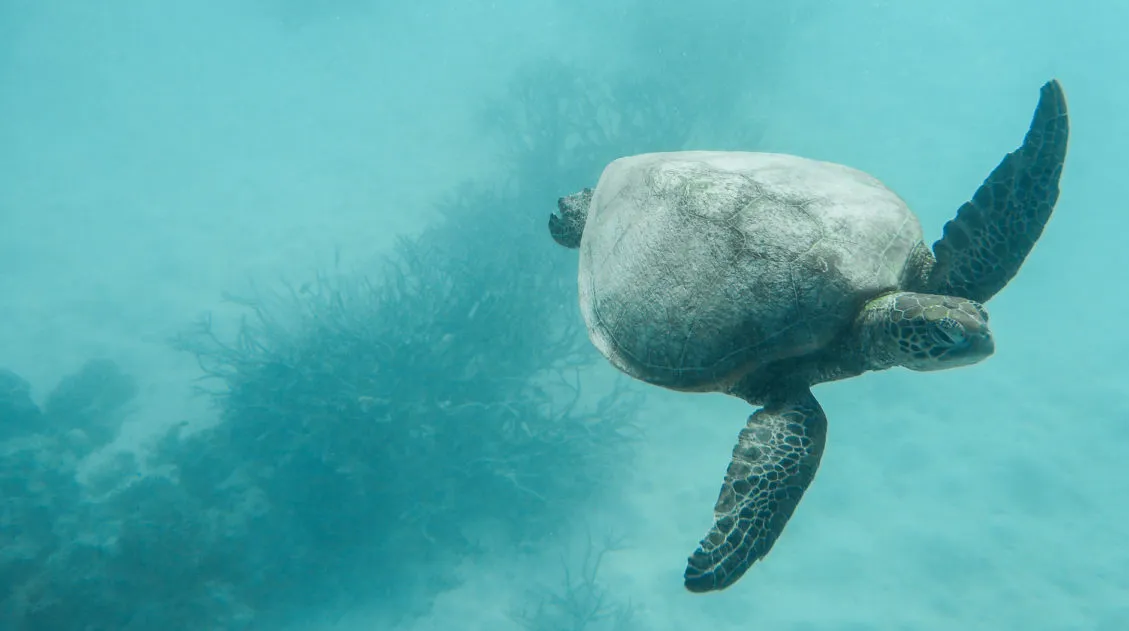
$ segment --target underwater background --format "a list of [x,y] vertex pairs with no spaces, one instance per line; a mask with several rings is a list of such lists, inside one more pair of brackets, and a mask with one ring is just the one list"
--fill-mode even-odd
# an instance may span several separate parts
[[[357,0],[196,0],[192,2],[0,0],[0,630],[499,630],[560,631],[973,629],[1120,630],[1129,628],[1129,367],[1126,143],[1129,139],[1128,4],[1117,2],[756,0],[479,0],[385,3]],[[924,374],[898,369],[816,387],[831,433],[820,471],[772,553],[725,592],[694,596],[681,586],[685,560],[707,529],[734,439],[751,410],[735,398],[663,391],[618,375],[588,342],[576,304],[576,253],[554,244],[545,224],[559,197],[593,185],[607,161],[636,152],[703,148],[786,152],[848,164],[879,176],[919,213],[929,243],[1027,129],[1040,84],[1060,79],[1070,107],[1072,136],[1057,211],[1017,278],[990,303],[997,354],[974,367]]]

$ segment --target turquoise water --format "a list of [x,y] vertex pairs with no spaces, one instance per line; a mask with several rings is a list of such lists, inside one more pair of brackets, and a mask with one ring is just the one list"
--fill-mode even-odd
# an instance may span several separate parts
[[[963,629],[1116,630],[1129,627],[1128,475],[1129,338],[1118,315],[1126,311],[1124,142],[1129,139],[1129,92],[1118,79],[1129,58],[1122,33],[1129,7],[1120,3],[827,1],[658,3],[639,0],[409,3],[273,0],[89,3],[0,0],[0,306],[0,367],[31,389],[0,389],[0,436],[0,629],[681,630]],[[725,592],[696,596],[681,586],[686,557],[705,533],[734,439],[752,409],[734,398],[663,391],[618,377],[579,330],[575,253],[554,244],[544,224],[559,197],[593,184],[608,160],[650,150],[731,149],[785,152],[848,164],[873,174],[901,195],[920,217],[928,243],[1027,129],[1040,85],[1054,77],[1063,83],[1071,115],[1071,141],[1056,213],[1016,279],[989,304],[997,354],[978,366],[926,374],[897,369],[815,388],[831,424],[820,472],[770,555]],[[294,297],[256,311],[224,297],[288,292]],[[227,353],[191,335],[207,315]],[[84,380],[63,381],[92,359],[109,359]],[[214,399],[195,391],[205,374],[221,377],[202,383],[230,394]]]

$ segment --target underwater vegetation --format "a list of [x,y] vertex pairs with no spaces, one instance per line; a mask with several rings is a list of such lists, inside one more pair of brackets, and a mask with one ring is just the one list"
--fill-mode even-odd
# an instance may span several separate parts
[[[402,241],[377,277],[321,277],[277,302],[249,302],[252,312],[232,344],[217,339],[207,324],[178,343],[198,356],[205,371],[221,381],[222,423],[183,438],[175,430],[162,444],[156,461],[176,466],[181,486],[202,502],[224,487],[231,501],[262,508],[264,515],[246,514],[260,533],[243,551],[272,583],[255,582],[265,598],[291,592],[323,602],[349,592],[336,583],[325,594],[309,589],[310,574],[343,575],[355,568],[357,584],[375,592],[356,597],[384,597],[402,603],[449,586],[450,568],[479,547],[473,532],[489,531],[515,549],[539,543],[599,492],[628,458],[638,397],[626,390],[589,398],[576,374],[590,359],[582,332],[567,317],[568,276],[545,274],[546,260],[510,213],[500,212],[498,195],[467,189],[447,209],[446,220],[414,240]],[[303,553],[279,559],[279,548],[299,549]],[[499,236],[516,247],[499,248],[492,245]]]
[[[604,164],[620,155],[683,145],[692,127],[686,93],[669,79],[588,76],[562,64],[538,63],[516,78],[509,92],[483,110],[484,133],[497,144],[503,177],[454,189],[439,203],[440,219],[419,234],[403,239],[370,270],[319,272],[308,282],[237,299],[247,314],[235,335],[224,337],[207,317],[174,339],[173,347],[196,356],[219,419],[207,427],[172,426],[147,453],[118,455],[89,475],[79,475],[81,459],[112,442],[136,392],[135,382],[107,360],[94,360],[36,405],[27,383],[12,373],[0,373],[0,474],[5,486],[0,575],[8,589],[0,595],[0,626],[6,629],[264,629],[308,611],[344,610],[358,603],[386,602],[405,619],[425,612],[434,597],[460,580],[450,569],[464,559],[542,549],[590,508],[616,494],[640,427],[640,393],[623,379],[587,383],[583,368],[601,364],[577,317],[575,259],[560,253],[546,230],[554,200],[565,191],[594,182]],[[534,630],[628,628],[631,609],[598,586],[599,550],[565,574],[562,590],[530,594],[530,610],[514,619]]]
[[616,598],[599,580],[600,568],[605,555],[620,548],[618,540],[610,539],[598,543],[593,541],[590,532],[579,559],[569,559],[562,553],[561,576],[559,583],[551,587],[543,586],[530,591],[531,606],[511,612],[510,617],[527,631],[631,631],[638,628],[631,603]]

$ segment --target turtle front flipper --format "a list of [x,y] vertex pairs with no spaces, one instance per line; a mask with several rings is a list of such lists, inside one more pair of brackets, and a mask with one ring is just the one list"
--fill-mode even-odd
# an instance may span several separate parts
[[1067,107],[1062,87],[1056,79],[1044,85],[1028,132],[1021,147],[1006,156],[987,178],[970,201],[962,205],[955,218],[945,225],[942,238],[932,246],[936,261],[929,275],[928,288],[931,292],[959,296],[985,303],[1005,286],[1018,271],[1049,220],[1059,195],[1059,181],[1067,151],[1069,128]]
[[815,475],[824,449],[827,427],[826,416],[809,389],[804,387],[787,396],[776,399],[749,417],[746,427],[740,432],[715,509],[715,523],[697,550],[689,557],[684,576],[685,587],[692,592],[720,591],[735,583],[753,563],[762,558],[770,551]]

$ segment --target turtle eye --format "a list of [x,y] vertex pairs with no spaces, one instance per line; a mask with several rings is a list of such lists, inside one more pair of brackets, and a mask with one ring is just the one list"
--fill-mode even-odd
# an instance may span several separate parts
[[952,318],[943,318],[937,322],[932,329],[934,341],[945,346],[956,347],[963,346],[967,340],[963,326]]

